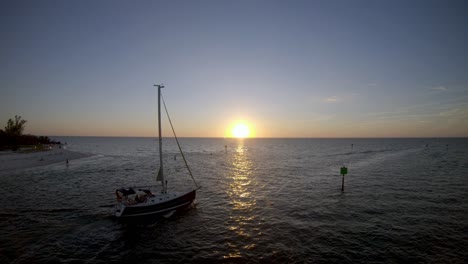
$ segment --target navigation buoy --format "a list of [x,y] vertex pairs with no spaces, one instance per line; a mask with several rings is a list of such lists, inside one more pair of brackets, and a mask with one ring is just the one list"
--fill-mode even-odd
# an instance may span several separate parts
[[348,171],[347,167],[343,166],[342,168],[341,166],[340,173],[341,175],[342,173],[342,187],[341,191],[344,192],[344,177],[348,172]]

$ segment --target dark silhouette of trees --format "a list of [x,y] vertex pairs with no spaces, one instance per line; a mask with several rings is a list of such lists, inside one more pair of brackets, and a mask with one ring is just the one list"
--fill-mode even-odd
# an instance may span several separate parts
[[23,131],[24,131],[26,120],[24,120],[19,116],[15,115],[15,119],[14,122],[11,118],[9,119],[5,128],[5,133],[12,135],[21,136]]
[[21,116],[15,115],[15,120],[9,119],[3,131],[0,128],[0,150],[10,149],[16,151],[22,146],[31,146],[45,144],[59,144],[61,143],[51,140],[46,136],[23,135],[24,128],[27,121],[22,119]]

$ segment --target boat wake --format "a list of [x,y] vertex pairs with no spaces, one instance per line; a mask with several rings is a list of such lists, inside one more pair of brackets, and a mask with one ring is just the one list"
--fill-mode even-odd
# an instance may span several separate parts
[[169,218],[173,215],[175,215],[173,214],[177,211],[175,210],[173,210],[168,213],[162,216],[167,219],[168,218]]

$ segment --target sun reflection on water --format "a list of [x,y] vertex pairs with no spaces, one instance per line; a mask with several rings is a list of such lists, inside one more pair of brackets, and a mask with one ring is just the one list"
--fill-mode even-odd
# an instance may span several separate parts
[[255,193],[257,184],[254,173],[255,168],[253,162],[249,159],[248,150],[241,140],[238,145],[228,157],[229,161],[228,186],[227,192],[231,209],[229,217],[226,224],[229,231],[234,232],[238,239],[228,243],[230,251],[224,258],[236,258],[243,257],[245,251],[252,250],[256,247],[258,236],[260,234],[259,229],[256,225],[258,221],[255,212],[257,202]]

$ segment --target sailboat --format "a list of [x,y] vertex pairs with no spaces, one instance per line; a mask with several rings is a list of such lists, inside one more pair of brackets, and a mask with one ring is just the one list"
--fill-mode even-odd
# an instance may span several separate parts
[[159,147],[159,158],[160,166],[156,181],[162,182],[158,191],[152,190],[155,186],[145,186],[120,188],[115,191],[117,202],[114,208],[114,215],[119,218],[130,217],[135,217],[153,215],[162,215],[171,214],[179,209],[185,208],[192,204],[196,196],[196,192],[200,187],[195,180],[190,169],[183,153],[176,135],[164,101],[163,102],[171,127],[182,157],[189,174],[194,182],[195,188],[189,191],[179,192],[169,191],[163,168],[163,158],[161,124],[161,89],[165,87],[162,85],[154,85],[158,90],[158,125]]

